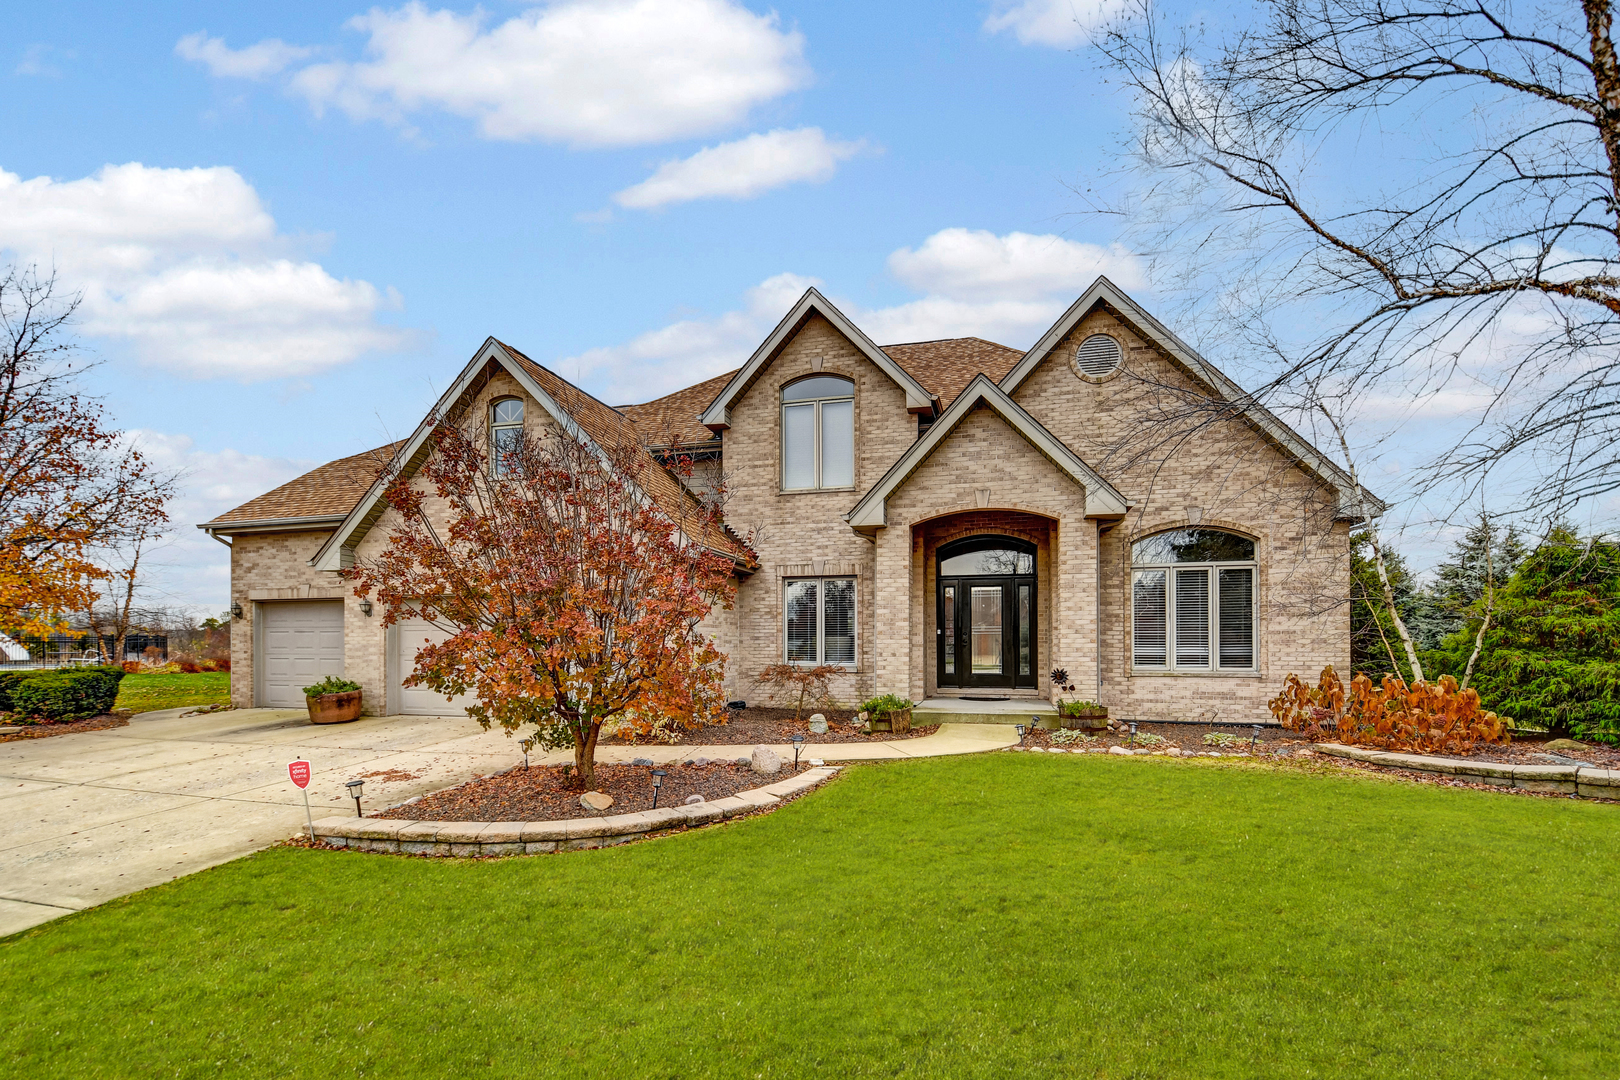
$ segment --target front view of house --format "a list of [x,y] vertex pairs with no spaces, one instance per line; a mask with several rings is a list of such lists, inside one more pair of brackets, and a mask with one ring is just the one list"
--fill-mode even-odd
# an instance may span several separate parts
[[[1099,279],[1026,353],[972,337],[878,346],[814,289],[806,293],[741,368],[647,404],[608,407],[494,338],[482,346],[430,415],[484,426],[496,446],[505,430],[563,430],[580,439],[635,437],[656,457],[696,461],[695,476],[659,473],[657,499],[724,483],[729,534],[713,540],[738,562],[738,601],[706,624],[725,654],[733,696],[759,696],[751,678],[772,663],[838,664],[833,690],[846,703],[889,691],[907,697],[1094,698],[1123,718],[1176,719],[1217,712],[1226,720],[1259,720],[1284,677],[1349,665],[1349,526],[1383,506],[1106,279]],[[377,478],[395,459],[410,473],[429,452],[427,420],[408,440],[327,464],[200,527],[232,546],[232,699],[237,706],[303,706],[300,687],[339,673],[362,684],[370,713],[443,713],[456,707],[427,691],[401,687],[431,626],[407,623],[384,630],[372,605],[349,594],[337,573],[385,546],[392,518]]]

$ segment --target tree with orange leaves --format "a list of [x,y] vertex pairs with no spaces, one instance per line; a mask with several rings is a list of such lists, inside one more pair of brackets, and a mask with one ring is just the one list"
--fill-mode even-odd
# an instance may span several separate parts
[[102,407],[74,391],[73,342],[64,334],[79,298],[58,296],[54,278],[40,278],[35,271],[12,268],[0,275],[0,629],[14,635],[50,633],[66,612],[85,609],[95,601],[94,582],[111,576],[98,565],[97,556],[157,530],[167,521],[165,505],[173,493],[174,479],[156,472],[150,461],[119,432],[106,427]]
[[578,782],[593,788],[595,751],[605,724],[649,734],[711,722],[724,715],[723,656],[698,626],[714,605],[732,602],[732,558],[699,542],[718,521],[718,504],[690,498],[656,500],[647,494],[646,472],[664,468],[631,439],[609,446],[580,432],[504,440],[492,454],[486,436],[445,420],[436,426],[432,452],[413,481],[397,472],[386,497],[399,518],[382,553],[346,572],[358,597],[375,596],[385,608],[384,625],[424,618],[451,636],[417,650],[415,670],[404,682],[451,696],[470,694],[478,701],[466,711],[487,729],[496,724],[511,732],[532,728],[524,747],[573,748]]

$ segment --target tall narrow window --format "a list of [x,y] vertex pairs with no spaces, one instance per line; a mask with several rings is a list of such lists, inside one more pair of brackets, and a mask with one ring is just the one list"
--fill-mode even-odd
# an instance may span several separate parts
[[1257,665],[1254,635],[1254,541],[1236,534],[1206,529],[1182,529],[1151,536],[1133,544],[1133,667],[1138,669],[1192,671],[1253,671]]
[[814,376],[788,385],[782,392],[782,488],[789,491],[850,488],[855,484],[854,455],[853,381],[839,376]]
[[837,664],[853,671],[856,658],[855,580],[851,578],[811,578],[790,580],[785,583],[784,605],[785,657],[789,663],[818,664]]
[[943,615],[941,620],[940,647],[943,651],[944,670],[947,675],[954,675],[956,671],[956,620],[955,597],[956,589],[954,585],[943,586]]
[[523,433],[524,403],[515,397],[495,401],[490,408],[490,443],[493,474],[497,476],[505,475],[511,464],[510,458],[520,447]]

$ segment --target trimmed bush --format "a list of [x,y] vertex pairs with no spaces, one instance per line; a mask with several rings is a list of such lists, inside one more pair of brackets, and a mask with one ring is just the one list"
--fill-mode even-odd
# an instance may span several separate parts
[[84,719],[111,711],[116,701],[119,684],[125,674],[121,666],[113,667],[96,667],[24,673],[33,676],[16,682],[10,689],[10,709],[20,716],[37,721],[70,721]]

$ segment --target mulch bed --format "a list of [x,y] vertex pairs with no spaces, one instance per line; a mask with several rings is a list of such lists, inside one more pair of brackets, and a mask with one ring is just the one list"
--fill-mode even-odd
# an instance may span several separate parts
[[[595,790],[613,796],[614,804],[601,814],[582,808],[579,799],[585,788],[577,784],[569,766],[518,767],[423,797],[420,801],[367,815],[378,818],[443,821],[532,821],[609,816],[653,809],[652,769],[647,766],[597,764]],[[660,808],[682,804],[690,795],[700,795],[709,802],[793,776],[791,763],[776,775],[764,776],[736,763],[713,763],[705,765],[662,765],[666,773],[658,802]]]
[[[110,713],[72,722],[43,722],[32,724],[16,724],[20,730],[0,735],[0,743],[124,727],[130,722],[127,716]],[[0,721],[0,727],[12,726],[10,722]]]
[[1459,753],[1453,752],[1440,756],[1451,756],[1484,762],[1516,764],[1551,764],[1577,761],[1595,768],[1620,769],[1620,748],[1593,744],[1581,744],[1580,749],[1562,748],[1551,752],[1565,761],[1557,761],[1548,756],[1547,739],[1516,738],[1512,743],[1505,745],[1481,745],[1471,751]]
[[[732,711],[726,722],[682,733],[672,744],[653,739],[630,740],[604,739],[602,745],[728,745],[787,744],[794,734],[804,735],[807,746],[812,743],[849,743],[882,742],[922,737],[938,731],[937,725],[915,726],[907,733],[897,734],[886,732],[864,733],[849,725],[855,714],[853,710],[826,709],[812,710],[795,723],[793,710],[763,707]],[[811,734],[807,717],[817,710],[829,720],[826,734]]]
[[[1211,727],[1202,724],[1192,725],[1139,722],[1137,747],[1146,746],[1152,750],[1165,750],[1173,746],[1189,752],[1248,752],[1253,731],[1251,726],[1231,725]],[[1047,748],[1057,746],[1106,750],[1111,746],[1131,746],[1130,732],[1103,731],[1087,733],[1098,737],[1096,742],[1059,744],[1051,738],[1058,732],[1045,729],[1037,729],[1026,734],[1024,746]],[[1308,743],[1295,737],[1294,733],[1272,726],[1262,726],[1255,749],[1260,753],[1288,750]],[[1225,747],[1205,744],[1204,737],[1211,732],[1221,732],[1241,740],[1241,745]],[[1151,745],[1139,737],[1145,734],[1164,739],[1164,743]]]

